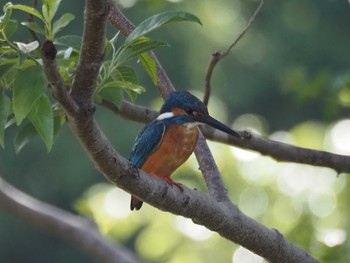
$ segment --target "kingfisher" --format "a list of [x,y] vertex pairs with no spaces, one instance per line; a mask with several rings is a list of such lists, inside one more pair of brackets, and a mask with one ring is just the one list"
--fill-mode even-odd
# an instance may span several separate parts
[[[228,134],[236,137],[240,137],[239,133],[220,122],[209,115],[206,105],[193,95],[186,91],[177,91],[171,93],[166,99],[160,110],[160,115],[153,121],[146,125],[136,138],[129,160],[134,166],[151,175],[163,180],[172,185],[174,185],[181,189],[181,185],[173,181],[170,176],[174,171],[186,161],[195,149],[198,139],[199,132],[198,125],[205,124],[209,125]],[[130,210],[139,210],[144,202],[133,196],[131,196]]]

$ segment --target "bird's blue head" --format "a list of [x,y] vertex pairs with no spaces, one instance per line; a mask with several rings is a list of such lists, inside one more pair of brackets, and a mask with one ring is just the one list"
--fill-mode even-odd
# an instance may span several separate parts
[[166,99],[161,109],[160,108],[160,113],[172,112],[176,115],[181,115],[179,111],[183,111],[186,113],[190,115],[193,111],[204,114],[208,114],[208,111],[206,105],[204,104],[197,98],[188,92],[186,91],[175,91],[177,92],[172,92]]
[[201,124],[199,123],[207,124],[213,127],[231,135],[238,137],[241,137],[238,133],[222,123],[211,117],[208,112],[206,105],[201,101],[190,93],[186,91],[177,91],[170,94],[166,99],[163,105],[160,110],[161,116],[167,118],[172,116],[187,115],[184,121],[189,122],[196,123]]

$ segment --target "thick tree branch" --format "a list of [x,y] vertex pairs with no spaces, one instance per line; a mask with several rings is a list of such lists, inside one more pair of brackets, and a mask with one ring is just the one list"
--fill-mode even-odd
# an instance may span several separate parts
[[101,105],[122,116],[127,119],[143,123],[148,123],[155,119],[159,114],[158,112],[150,109],[149,108],[136,105],[124,100],[119,108],[112,103],[106,100],[102,100]]
[[85,0],[85,16],[83,38],[80,54],[80,58],[76,73],[71,90],[71,95],[78,104],[83,104],[85,109],[90,111],[93,107],[93,94],[95,90],[100,67],[104,57],[104,49],[105,29],[108,12],[108,6],[106,1],[99,1]]
[[20,191],[9,184],[0,177],[0,207],[19,218],[40,230],[50,233],[67,241],[77,247],[86,254],[94,258],[97,262],[112,263],[122,262],[137,263],[142,262],[136,256],[125,247],[112,242],[112,241],[101,235],[96,225],[89,219],[74,215],[58,208],[42,202]]
[[71,115],[75,115],[77,112],[79,107],[76,103],[71,97],[68,92],[68,90],[65,86],[64,82],[58,70],[57,64],[55,59],[57,51],[54,45],[51,41],[45,41],[41,49],[43,64],[45,65],[44,70],[50,86],[51,87],[53,96],[59,101],[61,102],[61,106]]
[[[225,202],[218,202],[216,198],[200,192],[191,190],[184,186],[182,191],[175,187],[171,187],[163,181],[150,176],[139,170],[116,152],[96,123],[91,114],[83,114],[77,118],[68,115],[69,124],[98,170],[108,179],[126,191],[131,193],[143,200],[161,209],[191,218],[196,222],[239,244],[273,262],[318,262],[308,255],[301,249],[292,244],[276,231],[269,229],[244,215],[232,204]],[[83,95],[83,101],[87,98],[87,94],[80,94],[84,90],[89,92],[95,88],[96,79],[89,77],[83,82],[76,81],[73,88],[77,90],[74,99],[81,102],[78,96]],[[93,27],[97,24],[104,24],[100,20],[102,16],[88,16],[90,10],[86,10],[86,16],[92,21],[85,20],[85,27]],[[85,9],[93,8],[89,2],[94,2],[99,7],[104,6],[105,0],[95,1],[89,0]],[[97,66],[100,62],[100,56],[92,56],[90,62]],[[90,109],[90,105],[86,103],[79,104],[83,111]],[[167,90],[163,90],[163,96],[169,90],[171,86],[167,86]],[[91,29],[85,29],[84,32],[91,32]],[[102,9],[96,9],[98,13]]]

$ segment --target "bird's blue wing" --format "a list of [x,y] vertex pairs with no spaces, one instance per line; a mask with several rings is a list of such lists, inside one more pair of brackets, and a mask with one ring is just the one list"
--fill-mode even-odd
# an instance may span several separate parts
[[166,123],[162,121],[155,120],[146,126],[140,133],[135,140],[131,155],[130,156],[129,161],[139,168],[143,165],[149,156],[151,154],[158,148],[161,142],[163,137],[166,130]]

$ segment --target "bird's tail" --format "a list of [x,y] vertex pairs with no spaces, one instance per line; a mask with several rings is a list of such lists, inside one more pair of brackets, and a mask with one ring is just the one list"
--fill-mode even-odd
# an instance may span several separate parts
[[142,207],[143,201],[140,200],[134,196],[131,196],[130,209],[133,210],[135,209],[138,210]]

